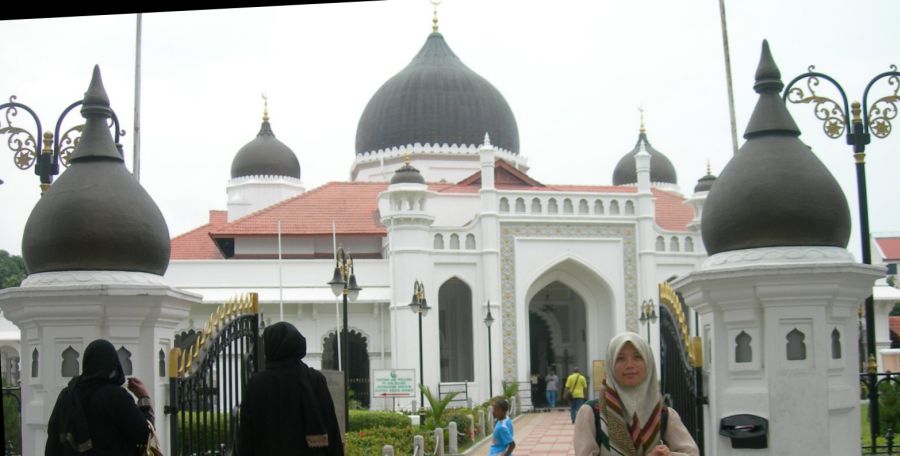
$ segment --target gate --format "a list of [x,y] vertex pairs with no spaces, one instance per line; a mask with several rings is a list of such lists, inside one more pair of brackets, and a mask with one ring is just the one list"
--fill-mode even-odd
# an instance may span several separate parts
[[243,389],[252,375],[258,371],[264,353],[260,342],[258,294],[251,293],[220,305],[211,316],[204,329],[198,332],[193,344],[186,351],[176,347],[171,350],[169,359],[170,397],[165,412],[169,415],[171,452],[173,456],[216,455],[232,453],[237,440],[239,407]]
[[680,298],[667,282],[659,284],[660,318],[660,337],[661,365],[660,380],[663,394],[669,406],[676,410],[687,429],[693,437],[703,455],[704,452],[703,425],[703,406],[705,402],[702,391],[702,362],[699,339],[690,337],[685,319],[684,306]]

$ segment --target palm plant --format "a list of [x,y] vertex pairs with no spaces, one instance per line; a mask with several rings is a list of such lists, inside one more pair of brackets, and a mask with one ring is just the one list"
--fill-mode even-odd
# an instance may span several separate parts
[[419,385],[426,399],[429,403],[430,409],[426,418],[425,424],[426,428],[432,429],[438,427],[442,427],[446,424],[443,416],[450,402],[454,399],[458,392],[453,392],[442,398],[434,396],[426,385]]

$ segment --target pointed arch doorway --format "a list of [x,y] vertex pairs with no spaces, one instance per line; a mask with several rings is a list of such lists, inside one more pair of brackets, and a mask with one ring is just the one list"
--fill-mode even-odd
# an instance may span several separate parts
[[[350,330],[348,334],[349,344],[349,378],[350,388],[353,393],[353,400],[358,400],[363,408],[368,408],[370,404],[369,383],[369,357],[366,337],[362,334],[355,330]],[[333,331],[328,334],[323,343],[322,362],[322,369],[338,370],[338,363],[337,332]]]

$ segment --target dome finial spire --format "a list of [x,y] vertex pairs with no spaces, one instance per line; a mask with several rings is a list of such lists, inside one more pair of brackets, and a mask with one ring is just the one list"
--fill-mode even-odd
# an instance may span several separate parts
[[438,32],[438,25],[437,8],[440,4],[442,0],[430,0],[430,2],[433,6],[434,16],[433,14],[432,24],[433,22],[432,29],[434,33]]
[[710,161],[711,160],[707,159],[707,176],[711,176],[712,175],[711,170],[711,166]]
[[264,102],[264,106],[263,121],[268,123],[269,119],[267,107],[267,102],[268,98],[266,93],[264,91],[261,96]]
[[642,105],[638,107],[638,109],[640,113],[640,133],[644,133],[646,132],[644,118],[644,110],[642,106]]

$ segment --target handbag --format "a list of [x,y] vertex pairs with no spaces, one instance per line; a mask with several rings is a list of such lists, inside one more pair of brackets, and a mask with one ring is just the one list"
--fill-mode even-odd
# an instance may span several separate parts
[[144,447],[140,453],[141,456],[163,456],[163,452],[159,443],[155,429],[155,428],[152,422],[148,420],[147,423],[149,429],[147,442]]

